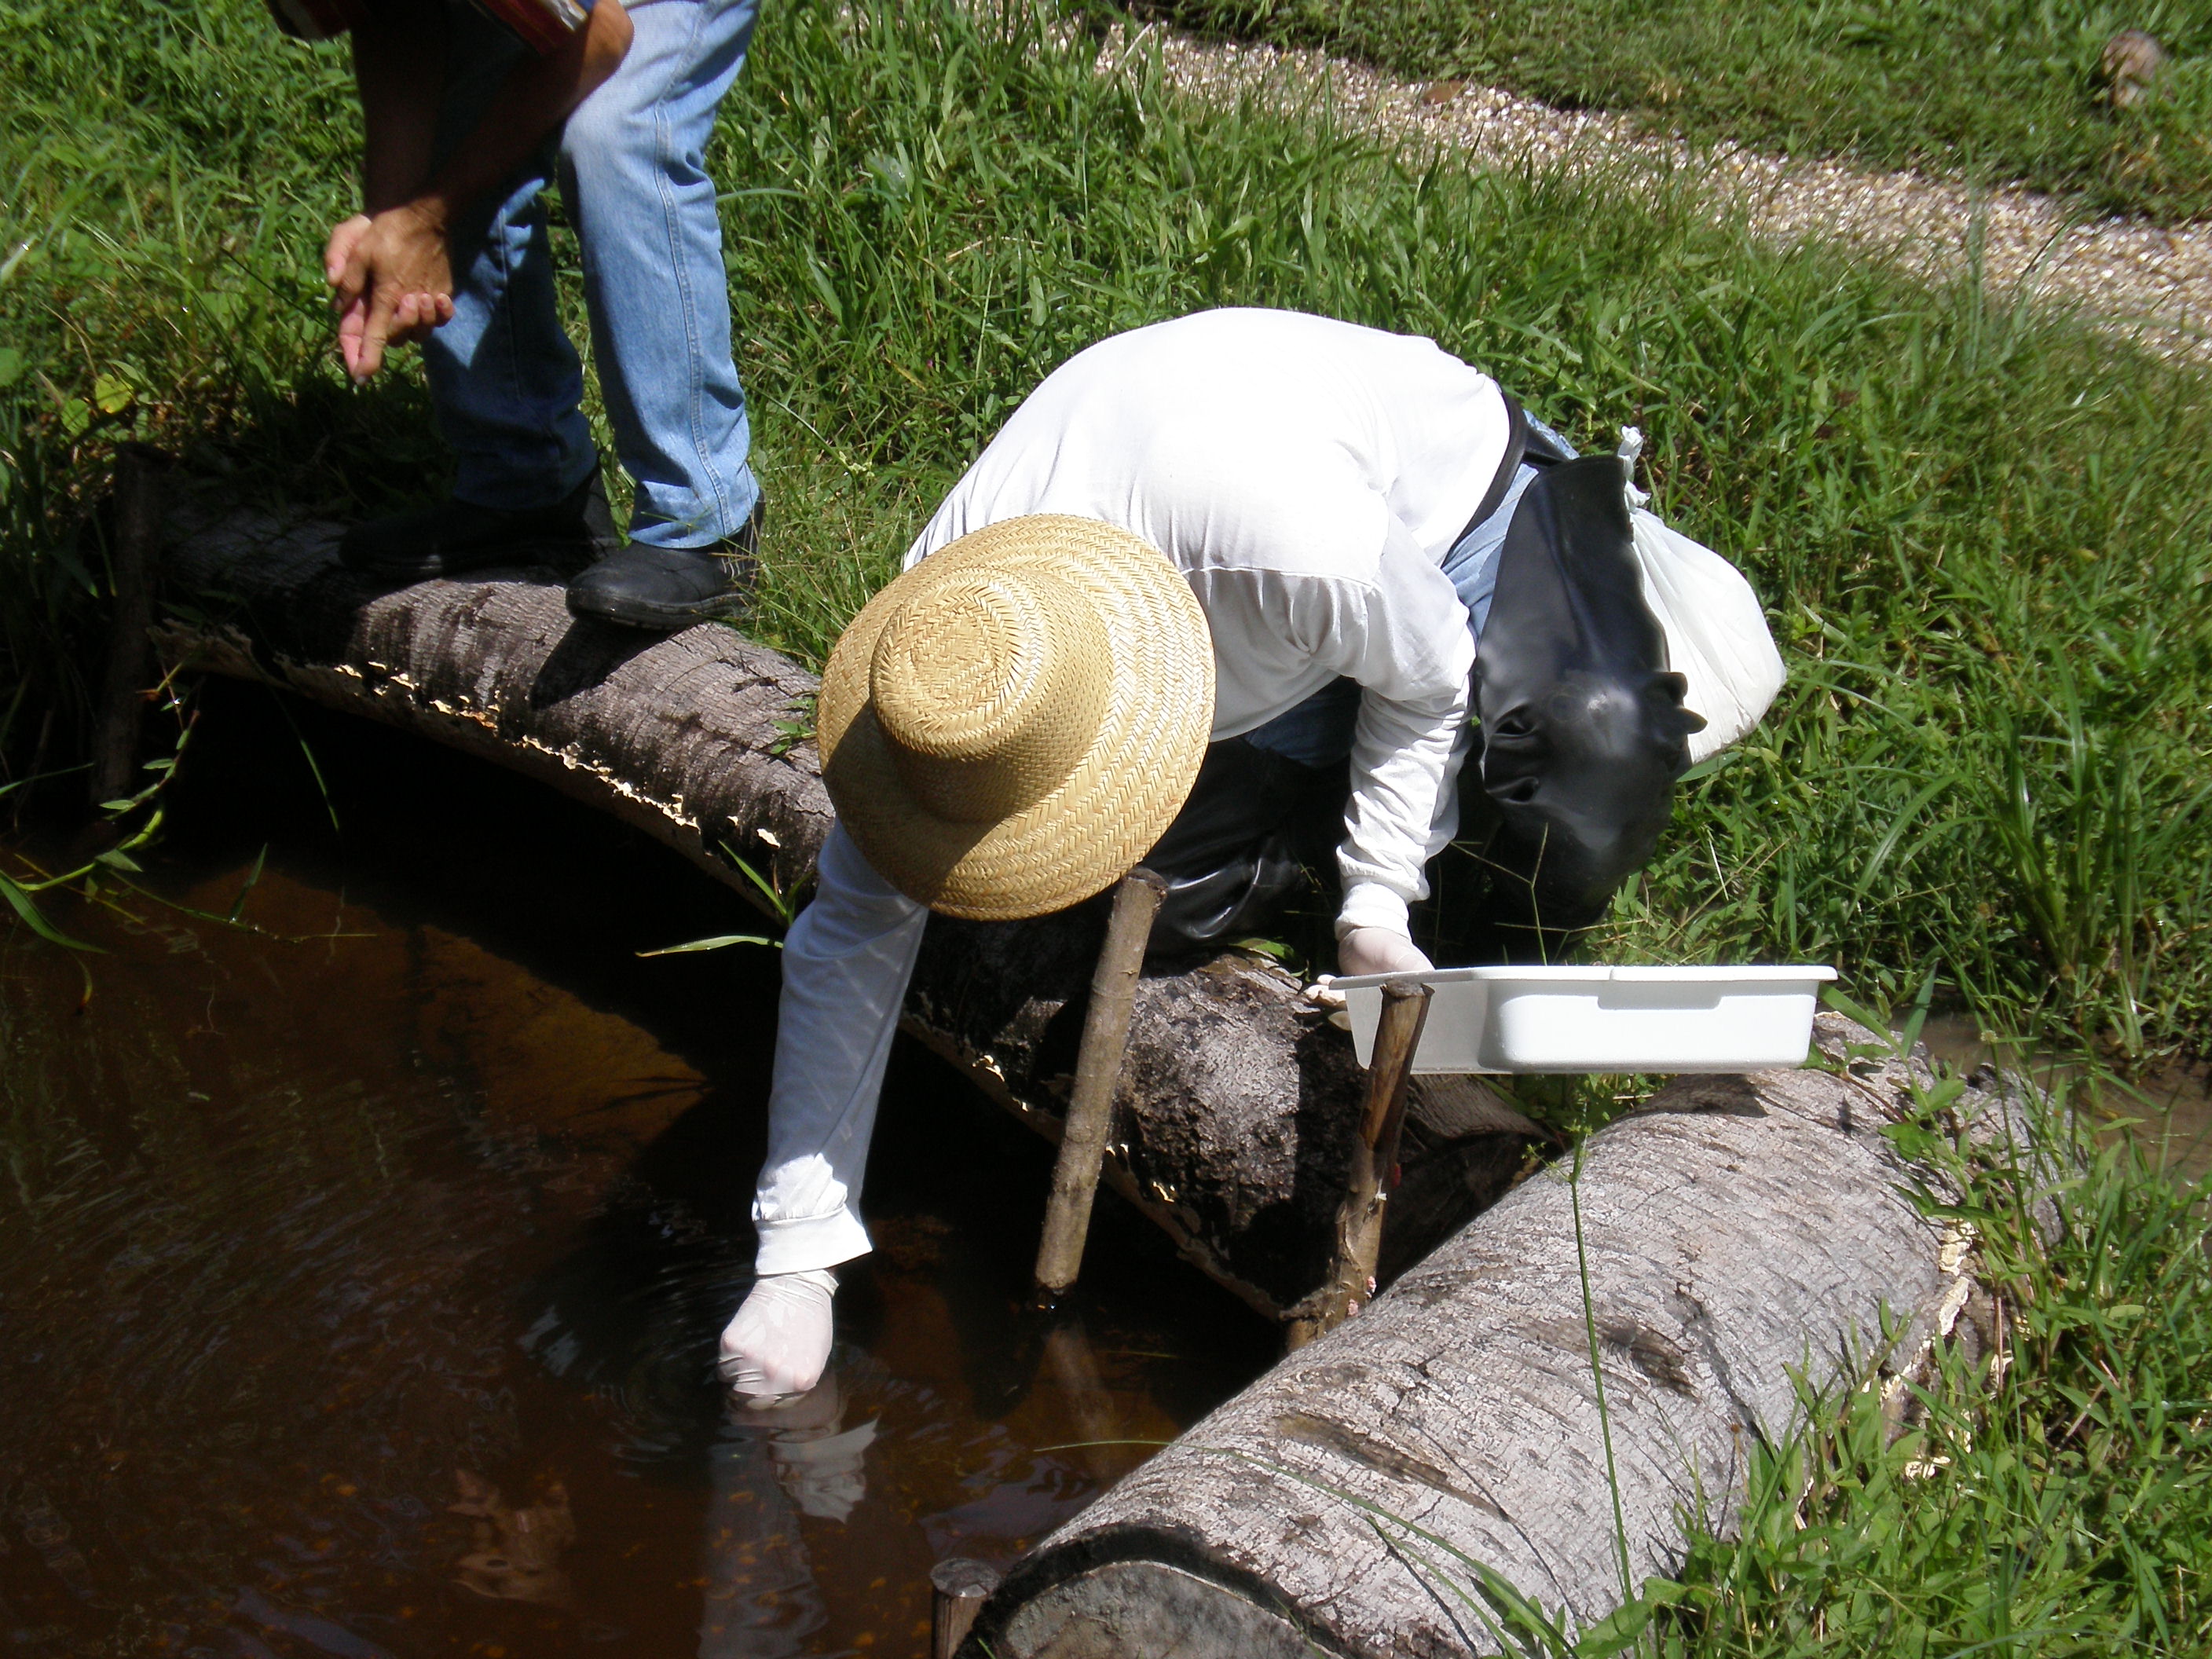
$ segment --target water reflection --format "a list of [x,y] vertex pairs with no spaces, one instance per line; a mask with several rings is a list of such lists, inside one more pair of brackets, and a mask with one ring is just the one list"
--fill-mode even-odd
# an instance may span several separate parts
[[1993,1062],[2075,1103],[2108,1123],[2124,1124],[2153,1163],[2188,1181],[2212,1175],[2212,1073],[2203,1062],[2161,1064],[2128,1081],[2101,1069],[2092,1073],[2078,1058],[2054,1056],[1994,1042],[1969,1015],[1939,1013],[1926,1021],[1922,1035],[1934,1058],[1963,1072]]
[[536,1502],[520,1504],[507,1503],[496,1486],[465,1469],[455,1471],[461,1498],[448,1507],[449,1512],[477,1518],[474,1549],[458,1562],[457,1583],[488,1599],[516,1601],[562,1607],[573,1602],[573,1589],[561,1565],[561,1557],[576,1540],[575,1522],[564,1484],[550,1481]]
[[842,1393],[834,1373],[811,1397],[777,1410],[756,1412],[731,1402],[726,1428],[708,1454],[710,1500],[703,1542],[704,1599],[698,1651],[702,1659],[776,1659],[801,1653],[829,1621],[824,1601],[799,1532],[800,1514],[842,1524],[866,1492],[863,1460],[878,1431],[875,1419],[845,1431]]
[[1173,1262],[1142,1224],[1103,1211],[1089,1313],[1091,1378],[1072,1395],[1045,1333],[1017,1316],[1048,1157],[920,1054],[902,1057],[870,1180],[881,1251],[842,1295],[836,1389],[796,1413],[730,1414],[711,1382],[714,1337],[744,1288],[752,1246],[742,1209],[758,1153],[775,963],[763,951],[640,962],[635,951],[728,927],[694,879],[606,824],[422,749],[307,720],[347,836],[340,857],[302,766],[298,801],[270,759],[294,740],[211,741],[160,879],[179,902],[227,915],[265,839],[276,842],[244,916],[286,944],[143,902],[66,918],[108,949],[81,1015],[75,965],[13,930],[0,934],[0,1646],[28,1655],[167,1652],[224,1656],[915,1653],[926,1646],[928,1566],[952,1552],[1002,1559],[1085,1503],[1137,1455],[1042,1449],[1091,1437],[1169,1436],[1267,1362],[1268,1334]]

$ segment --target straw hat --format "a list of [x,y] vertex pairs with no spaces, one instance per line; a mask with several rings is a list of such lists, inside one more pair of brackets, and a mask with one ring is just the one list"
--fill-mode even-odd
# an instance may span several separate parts
[[1132,533],[1091,519],[1035,514],[974,531],[904,573],[872,599],[840,638],[822,680],[817,717],[824,778],[842,822],[869,862],[901,891],[944,914],[975,920],[1015,919],[1058,911],[1103,889],[1128,871],[1168,828],[1188,793],[1208,741],[1213,704],[1213,656],[1206,617],[1180,574],[1162,554]]

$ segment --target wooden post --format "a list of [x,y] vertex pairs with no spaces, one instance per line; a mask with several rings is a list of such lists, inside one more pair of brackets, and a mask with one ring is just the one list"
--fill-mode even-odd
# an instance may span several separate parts
[[1067,1291],[1078,1276],[1110,1125],[1114,1097],[1123,1064],[1137,982],[1154,916],[1167,889],[1164,878],[1140,866],[1126,876],[1117,888],[1094,977],[1070,1105],[1066,1113],[1035,1270],[1039,1300],[1048,1304]]
[[153,619],[155,570],[162,526],[161,476],[169,462],[160,452],[142,445],[126,443],[118,453],[115,473],[115,532],[109,559],[114,602],[95,735],[88,798],[93,807],[131,794],[144,692],[151,660],[149,631]]
[[1382,1004],[1371,1056],[1359,1134],[1353,1147],[1346,1191],[1336,1219],[1334,1266],[1317,1300],[1317,1311],[1291,1322],[1286,1346],[1295,1350],[1346,1321],[1373,1296],[1384,1215],[1395,1172],[1413,1066],[1432,992],[1429,985],[1395,980],[1381,987]]
[[932,1659],[950,1659],[968,1633],[985,1598],[999,1585],[1000,1575],[984,1564],[963,1558],[948,1558],[932,1569],[933,1619]]

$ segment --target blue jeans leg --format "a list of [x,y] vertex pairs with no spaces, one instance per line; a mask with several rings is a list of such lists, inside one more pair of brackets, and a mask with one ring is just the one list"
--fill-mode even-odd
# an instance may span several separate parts
[[714,183],[706,171],[705,153],[719,104],[742,66],[756,19],[758,0],[653,0],[633,5],[634,42],[621,68],[570,116],[560,148],[562,191],[579,230],[596,362],[619,459],[637,485],[631,538],[651,546],[700,547],[735,534],[750,515],[759,492],[748,463],[750,428],[732,352],[730,314]]
[[[440,429],[457,457],[456,497],[476,505],[512,510],[544,505],[566,495],[597,466],[589,427],[580,410],[583,385],[579,358],[560,323],[542,192],[550,176],[554,147],[550,143],[499,191],[465,215],[449,234],[456,315],[423,343],[424,356]],[[491,95],[525,52],[519,42],[468,4],[447,7],[450,70],[438,135],[439,153],[447,154],[472,130]]]

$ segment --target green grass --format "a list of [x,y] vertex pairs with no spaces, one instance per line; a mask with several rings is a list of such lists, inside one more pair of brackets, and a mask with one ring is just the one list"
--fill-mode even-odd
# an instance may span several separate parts
[[[2039,1215],[2035,1200],[2050,1177],[1998,1157],[1967,1171],[1965,1200],[1942,1211],[1972,1225],[2006,1340],[2001,1367],[1953,1342],[1938,1345],[1929,1387],[1911,1390],[1903,1434],[1873,1389],[1811,1407],[1809,1431],[1756,1459],[1741,1535],[1696,1543],[1676,1584],[1656,1587],[1649,1646],[1664,1656],[1781,1656],[1826,1652],[1907,1656],[2201,1654],[2212,1645],[2212,1279],[2203,1190],[2148,1166],[2126,1140],[2081,1144],[2055,1115],[2040,1127],[2081,1154],[2080,1173]],[[1942,1122],[1949,1085],[1923,1102],[1930,1130]]]
[[[1140,54],[1116,80],[1093,75],[1091,42],[939,0],[793,0],[772,10],[713,152],[771,514],[766,637],[815,662],[963,465],[1043,372],[1100,335],[1209,304],[1282,304],[1435,336],[1588,445],[1642,424],[1662,510],[1745,567],[1766,598],[1793,678],[1765,726],[1686,787],[1674,830],[1595,947],[1623,958],[1832,960],[1866,1000],[1905,1001],[1929,981],[2035,1042],[2136,1057],[2204,1047],[2212,1025],[2212,606],[2207,604],[2212,399],[2201,374],[2163,366],[2065,320],[1990,307],[1971,284],[1930,293],[1842,252],[1765,249],[1660,185],[1425,170],[1312,120],[1177,102]],[[185,477],[212,497],[355,511],[436,487],[440,466],[413,373],[366,393],[346,387],[329,354],[315,257],[323,226],[347,208],[354,125],[341,55],[276,46],[252,0],[0,3],[0,748],[14,775],[71,753],[104,584],[98,501],[114,439],[150,435],[186,455]],[[2084,1618],[2111,1639],[2183,1652],[2207,1605],[2193,1565],[2170,1579],[2106,1542],[2124,1522],[2144,1553],[2209,1534],[2190,1415],[2151,1403],[2203,1397],[2203,1267],[2182,1196],[2109,1169],[2080,1188],[2066,1238],[2039,1257],[2021,1240],[2023,1342],[2003,1409],[2026,1414],[1975,1444],[2018,1460],[1916,1481],[1850,1417],[1753,1514],[1753,1554],[1702,1552],[1685,1582],[1708,1586],[1653,1628],[1691,1651],[1782,1651],[1821,1631],[1878,1632],[1872,1650],[1954,1652],[1982,1639],[1990,1563],[2040,1560],[2058,1510],[2092,1517],[2045,1586],[2094,1581]],[[2090,1414],[2051,1428],[2069,1389]],[[2162,1533],[2125,1503],[2154,1495]],[[1814,1480],[1799,1532],[1796,1480]]]
[[[1796,154],[1846,155],[1876,167],[1912,167],[2081,194],[2091,206],[2176,222],[2212,215],[2212,8],[2201,0],[2154,0],[2119,8],[2095,0],[1789,0],[1765,5],[1724,0],[1156,0],[1138,9],[1201,28],[1354,55],[1412,79],[1468,78],[1510,88],[1559,106],[1622,112],[1653,130]],[[2105,44],[2123,27],[2145,27],[2162,40],[2173,60],[2163,97],[2130,109],[2112,108],[2097,74]]]
[[[1665,188],[1419,169],[1348,138],[1249,109],[1198,110],[1164,95],[1141,61],[1111,82],[1090,73],[1090,48],[974,23],[936,6],[880,4],[844,17],[819,4],[779,12],[716,142],[747,380],[758,408],[776,551],[762,632],[812,661],[893,560],[940,490],[1043,371],[1102,334],[1212,303],[1276,303],[1436,336],[1588,443],[1628,420],[1646,428],[1661,507],[1748,569],[1768,599],[1794,678],[1765,726],[1691,786],[1663,854],[1618,909],[1607,950],[1676,959],[1764,955],[1836,961],[1869,995],[1904,998],[1929,971],[2033,1036],[2149,1051],[2203,1042],[2212,1012],[2212,627],[2204,602],[2212,404],[2200,374],[2162,368],[2068,324],[1990,307],[1970,285],[1931,294],[1846,257],[1772,251],[1705,223]],[[39,54],[19,27],[0,72],[40,64],[6,129],[9,246],[30,243],[0,294],[0,334],[17,366],[6,406],[5,634],[16,699],[0,742],[20,766],[40,711],[80,696],[105,439],[137,430],[185,447],[207,488],[345,510],[434,483],[434,454],[411,381],[362,394],[344,387],[328,356],[313,257],[321,226],[347,202],[342,59],[269,43],[247,3],[149,9],[143,28],[96,6],[49,18]]]
[[2153,1165],[2124,1137],[2087,1137],[2063,1097],[2027,1106],[2039,1155],[1960,1133],[1959,1082],[1947,1079],[1920,1092],[1914,1117],[1888,1130],[1901,1149],[1941,1175],[1918,1194],[1926,1212],[1966,1235],[1978,1255],[1977,1297],[1911,1382],[1879,1377],[1837,1396],[1801,1392],[1802,1426],[1778,1443],[1754,1448],[1739,1524],[1724,1537],[1696,1524],[1674,1577],[1648,1581],[1601,1625],[1570,1635],[1555,1611],[1533,1605],[1403,1521],[1393,1531],[1443,1594],[1462,1599],[1522,1659],[1604,1659],[1624,1652],[1660,1659],[1781,1659],[1831,1654],[1954,1659],[1986,1653],[2048,1656],[2198,1655],[2212,1645],[2212,1272],[2204,1190]]
[[185,452],[197,475],[221,488],[299,497],[340,510],[377,497],[380,472],[398,482],[439,466],[413,388],[372,398],[349,395],[328,358],[318,263],[307,256],[350,195],[346,174],[359,131],[345,59],[276,43],[265,15],[251,4],[64,7],[28,0],[0,3],[0,750],[14,777],[81,757],[101,645],[100,595],[106,592],[106,525],[99,508],[116,440],[144,435]]

